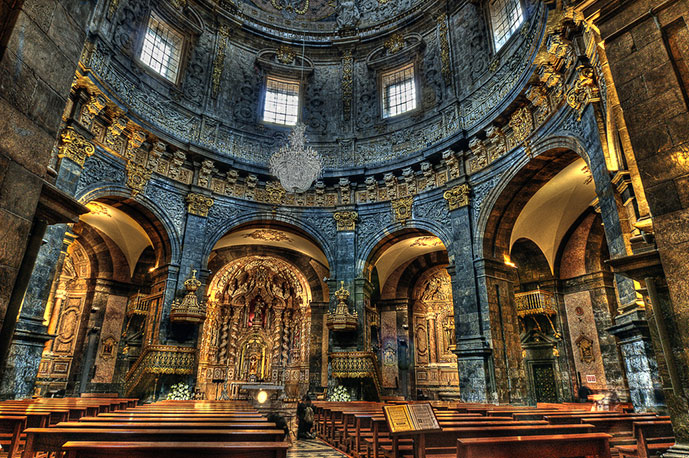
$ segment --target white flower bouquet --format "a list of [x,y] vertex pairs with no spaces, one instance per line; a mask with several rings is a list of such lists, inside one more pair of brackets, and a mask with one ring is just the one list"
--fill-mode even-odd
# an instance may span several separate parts
[[166,400],[189,400],[192,398],[192,394],[188,385],[183,383],[178,383],[178,384],[171,386],[170,392],[167,395]]
[[349,393],[344,386],[341,385],[334,388],[328,399],[329,401],[338,402],[347,402],[351,401],[351,397]]

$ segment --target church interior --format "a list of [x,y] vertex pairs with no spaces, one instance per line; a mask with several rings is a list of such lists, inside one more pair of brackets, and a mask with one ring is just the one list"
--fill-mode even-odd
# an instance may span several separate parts
[[0,457],[64,456],[317,458],[689,457],[689,0],[0,0]]

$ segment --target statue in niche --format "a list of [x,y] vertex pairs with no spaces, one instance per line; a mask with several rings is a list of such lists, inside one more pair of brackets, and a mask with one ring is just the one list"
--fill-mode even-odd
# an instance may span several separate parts
[[446,341],[446,352],[448,353],[452,351],[452,350],[456,348],[456,338],[454,317],[450,316],[447,316],[443,325],[443,329],[445,333]]
[[266,317],[267,305],[263,299],[259,296],[255,301],[250,309],[248,320],[248,327],[265,327],[266,323]]
[[355,0],[339,0],[336,11],[337,15],[337,21],[338,29],[354,29],[360,20],[360,13]]

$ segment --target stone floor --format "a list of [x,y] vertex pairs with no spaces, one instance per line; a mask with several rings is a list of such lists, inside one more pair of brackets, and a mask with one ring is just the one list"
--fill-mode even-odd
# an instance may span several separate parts
[[294,442],[293,446],[288,450],[287,455],[288,458],[346,458],[347,456],[319,440],[316,439],[312,440],[301,440]]

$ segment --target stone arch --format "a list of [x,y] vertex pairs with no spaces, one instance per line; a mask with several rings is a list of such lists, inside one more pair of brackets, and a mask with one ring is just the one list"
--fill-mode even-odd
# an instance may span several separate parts
[[[286,214],[266,211],[251,211],[238,217],[224,222],[211,233],[207,234],[206,243],[203,248],[203,254],[202,258],[205,264],[203,268],[207,267],[207,262],[213,249],[222,237],[246,225],[261,225],[265,227],[278,226],[289,228],[294,231],[307,235],[324,254],[330,267],[335,264],[335,258],[334,253],[329,241],[321,231],[299,218],[296,218]],[[334,230],[335,226],[335,222],[333,218],[332,225]]]
[[76,196],[80,202],[85,203],[99,201],[120,209],[127,213],[141,225],[147,232],[155,249],[158,265],[178,263],[181,255],[181,237],[169,215],[153,201],[140,193],[136,198],[131,196],[131,190],[123,186],[110,185],[103,187],[87,190]]
[[391,224],[381,229],[373,236],[361,247],[357,257],[356,271],[361,273],[362,277],[370,280],[371,276],[372,267],[376,262],[371,262],[393,244],[410,237],[417,235],[433,236],[439,238],[443,244],[446,250],[451,246],[453,240],[446,230],[436,223],[424,220],[411,220],[404,226],[398,223]]

